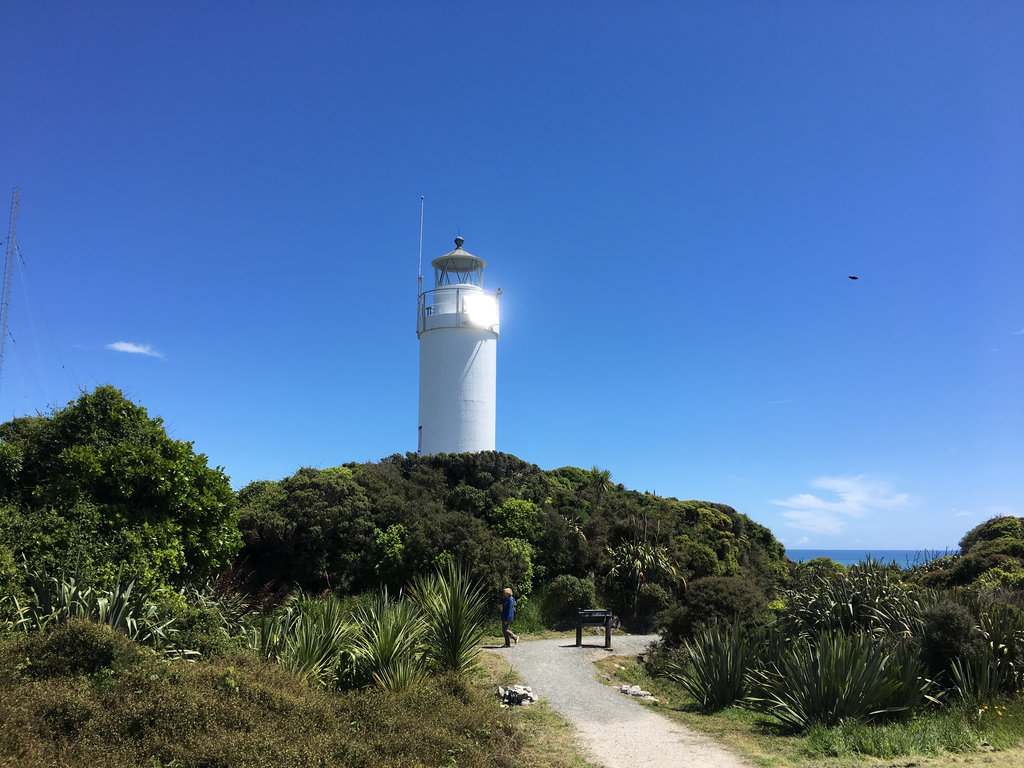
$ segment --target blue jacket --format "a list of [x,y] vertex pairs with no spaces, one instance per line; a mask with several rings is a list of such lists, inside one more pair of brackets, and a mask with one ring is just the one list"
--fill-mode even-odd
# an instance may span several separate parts
[[503,621],[511,621],[514,619],[515,611],[515,601],[514,597],[510,596],[503,603],[501,619]]

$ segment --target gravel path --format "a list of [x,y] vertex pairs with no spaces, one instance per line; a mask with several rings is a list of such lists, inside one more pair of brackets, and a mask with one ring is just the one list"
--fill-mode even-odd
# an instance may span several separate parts
[[710,737],[667,719],[619,692],[617,688],[599,683],[594,676],[593,662],[608,655],[630,655],[642,652],[657,637],[652,635],[632,636],[613,636],[613,652],[603,650],[603,635],[599,638],[585,637],[583,647],[577,648],[573,639],[525,641],[507,649],[493,650],[504,657],[536,694],[575,726],[581,750],[589,760],[606,768],[636,768],[640,766],[657,766],[661,768],[749,768],[749,764],[731,753]]

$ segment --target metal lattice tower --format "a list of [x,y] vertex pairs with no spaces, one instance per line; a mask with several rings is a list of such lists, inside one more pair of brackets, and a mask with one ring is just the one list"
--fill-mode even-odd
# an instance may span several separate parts
[[12,197],[4,270],[2,296],[0,300],[0,374],[2,371],[4,348],[7,335],[9,305],[12,277],[15,255],[15,236],[20,196],[20,188],[14,187]]

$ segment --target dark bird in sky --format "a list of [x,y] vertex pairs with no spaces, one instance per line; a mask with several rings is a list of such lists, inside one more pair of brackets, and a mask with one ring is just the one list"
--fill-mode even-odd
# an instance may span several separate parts
[[858,276],[850,275],[847,277],[852,280],[858,280],[859,278]]

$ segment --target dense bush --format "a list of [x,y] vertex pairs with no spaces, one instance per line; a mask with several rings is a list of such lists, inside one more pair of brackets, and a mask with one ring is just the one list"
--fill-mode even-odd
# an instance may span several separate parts
[[437,455],[395,455],[378,462],[324,470],[304,469],[284,480],[255,482],[239,491],[244,547],[240,555],[241,567],[250,571],[249,587],[290,588],[297,584],[312,591],[359,592],[374,589],[382,581],[396,590],[448,559],[459,562],[494,595],[507,586],[524,598],[562,574],[592,580],[600,586],[608,603],[626,621],[650,618],[647,614],[676,599],[686,578],[726,574],[745,577],[772,593],[786,580],[782,549],[768,530],[723,504],[667,499],[613,485],[608,471],[567,467],[547,472],[505,453]]
[[710,624],[718,620],[731,624],[736,619],[745,630],[756,629],[766,622],[768,606],[766,595],[752,581],[738,577],[710,577],[695,580],[689,584],[683,603],[658,614],[657,627],[668,647],[678,646],[686,639],[692,637],[699,627]]
[[239,524],[245,546],[242,553],[242,567],[254,574],[253,588],[258,588],[267,582],[316,591],[331,588],[344,592],[368,587],[375,572],[363,553],[373,550],[375,542],[369,502],[363,489],[354,481],[351,469],[341,467],[327,470],[303,468],[278,483],[260,481],[246,486],[239,494],[241,508]]
[[820,557],[790,565],[790,582],[789,586],[791,590],[799,590],[810,587],[824,579],[829,579],[835,577],[840,577],[847,572],[847,567],[827,557]]
[[903,581],[898,567],[883,565],[875,561],[870,560],[853,566],[843,572],[827,570],[814,573],[785,595],[785,610],[779,620],[783,631],[793,636],[813,637],[823,632],[842,632],[847,634],[863,630],[877,630],[897,634],[912,634],[919,607]]
[[595,601],[595,587],[592,581],[565,574],[556,577],[546,588],[544,598],[543,609],[546,616],[554,623],[575,618],[578,610],[594,607]]
[[54,572],[71,567],[91,585],[106,585],[127,574],[147,587],[185,583],[224,570],[241,544],[234,511],[236,498],[223,471],[208,467],[206,456],[194,453],[191,443],[169,439],[160,419],[153,418],[111,386],[102,386],[48,415],[20,417],[0,426],[0,554],[0,578],[9,578],[9,559],[26,560],[32,568]]
[[942,589],[950,587],[965,586],[988,588],[996,587],[1017,590],[1024,584],[1024,541],[1024,517],[1000,516],[990,519],[967,532],[960,541],[960,553],[938,558],[910,570],[909,579],[926,587]]
[[925,610],[922,615],[921,658],[931,676],[936,679],[948,679],[951,662],[957,659],[972,660],[984,654],[982,635],[976,625],[976,617],[965,607],[949,600],[944,600]]
[[962,538],[959,544],[962,553],[967,553],[973,550],[979,543],[993,541],[1001,539],[1024,540],[1024,518],[1009,516],[998,516],[990,519],[967,532]]
[[670,606],[673,601],[672,595],[661,585],[657,583],[646,583],[640,586],[636,604],[637,614],[641,617],[650,617],[646,622],[636,628],[646,629],[653,625],[653,617]]
[[16,636],[9,647],[11,653],[21,659],[24,673],[34,679],[61,677],[73,677],[77,675],[93,675],[107,670],[115,672],[138,663],[143,654],[142,648],[131,641],[122,634],[96,622],[82,619],[72,619],[55,626],[51,632]]

